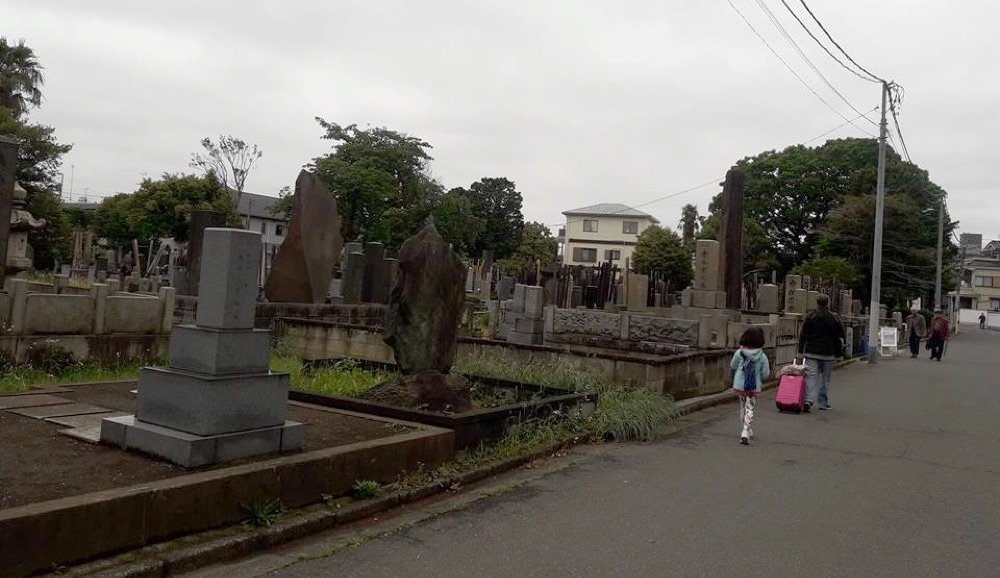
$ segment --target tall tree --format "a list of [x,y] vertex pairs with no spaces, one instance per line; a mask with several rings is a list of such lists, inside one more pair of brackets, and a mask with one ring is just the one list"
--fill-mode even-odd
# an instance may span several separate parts
[[42,68],[33,51],[21,40],[15,45],[0,36],[0,135],[13,137],[19,141],[17,173],[15,177],[27,192],[26,207],[35,217],[47,221],[44,227],[29,232],[29,241],[34,251],[35,267],[50,268],[57,261],[68,256],[71,232],[69,222],[61,210],[58,194],[59,188],[57,180],[62,157],[72,146],[61,144],[54,138],[54,128],[26,121],[28,108],[40,106],[42,98],[41,87],[43,83]]
[[475,213],[485,220],[482,232],[472,247],[473,254],[477,255],[486,250],[492,250],[496,258],[501,259],[512,254],[518,246],[524,222],[522,211],[523,198],[513,181],[503,177],[494,178],[484,177],[470,185],[468,189],[459,187],[451,190],[450,193],[463,195],[470,199]]
[[15,44],[11,44],[6,37],[0,37],[0,107],[10,110],[14,118],[19,118],[32,106],[40,106],[42,98],[41,87],[44,82],[42,67],[38,61],[32,49],[25,45],[25,40],[21,39]]
[[263,153],[256,144],[250,144],[239,138],[229,135],[220,135],[217,143],[206,137],[200,142],[205,152],[192,154],[190,166],[206,174],[213,173],[215,177],[223,186],[237,192],[234,206],[238,206],[243,194],[246,180],[255,163],[262,157]]
[[692,250],[697,236],[700,224],[697,206],[691,204],[687,204],[682,207],[681,218],[679,225],[682,232],[682,242],[687,249]]
[[632,267],[637,273],[648,274],[655,272],[662,274],[673,290],[679,290],[691,284],[693,273],[691,254],[684,248],[681,238],[674,232],[657,225],[652,225],[644,230],[638,237],[632,259]]
[[471,256],[474,245],[481,234],[486,220],[476,213],[471,200],[459,192],[453,190],[442,195],[432,214],[437,230],[444,240],[452,244],[454,249],[462,255]]
[[506,271],[513,272],[532,270],[537,263],[544,268],[555,262],[558,250],[558,242],[552,234],[550,229],[542,223],[536,222],[528,222],[523,225],[518,243],[513,253],[501,261],[502,268]]
[[444,189],[426,173],[427,165],[432,158],[427,152],[432,146],[421,139],[381,127],[362,129],[353,124],[344,126],[317,117],[317,121],[326,132],[323,138],[337,143],[332,153],[314,159],[312,167],[337,199],[343,233],[346,239],[362,238],[367,241],[381,241],[394,248],[399,246],[406,237],[416,232],[438,204]]
[[[744,172],[745,230],[758,228],[766,242],[758,247],[745,264],[749,267],[764,264],[778,268],[783,273],[815,257],[841,257],[863,272],[870,270],[871,247],[861,250],[864,243],[870,245],[873,219],[864,208],[873,205],[876,186],[878,148],[876,140],[849,138],[829,141],[818,147],[793,146],[779,152],[769,151],[740,160],[735,166]],[[886,155],[886,189],[889,196],[900,195],[899,201],[911,206],[907,219],[914,219],[914,225],[904,243],[910,250],[902,263],[909,268],[906,275],[912,283],[918,279],[923,283],[933,280],[933,270],[915,269],[924,265],[917,255],[936,246],[937,211],[946,193],[930,180],[926,171],[903,160],[890,147]],[[841,216],[852,215],[850,219],[838,217],[833,225],[838,234],[858,241],[854,248],[830,242],[821,250],[820,242],[835,213]],[[723,204],[719,194],[710,205],[711,215],[702,234],[710,234],[716,231]],[[863,274],[854,287],[860,295],[867,295]],[[887,232],[892,226],[892,219],[886,216]],[[745,231],[745,255],[748,235]]]

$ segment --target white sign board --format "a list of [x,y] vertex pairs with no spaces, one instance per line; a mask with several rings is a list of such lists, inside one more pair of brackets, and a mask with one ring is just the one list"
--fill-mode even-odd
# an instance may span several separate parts
[[881,355],[894,355],[894,352],[899,345],[899,332],[897,332],[895,327],[879,327],[879,345],[881,348]]

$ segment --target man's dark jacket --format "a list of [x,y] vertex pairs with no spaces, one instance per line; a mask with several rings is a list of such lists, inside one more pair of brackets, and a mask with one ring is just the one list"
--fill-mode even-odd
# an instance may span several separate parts
[[818,308],[807,314],[801,330],[798,347],[799,353],[811,354],[819,356],[838,358],[843,356],[843,344],[844,332],[842,322],[827,308]]

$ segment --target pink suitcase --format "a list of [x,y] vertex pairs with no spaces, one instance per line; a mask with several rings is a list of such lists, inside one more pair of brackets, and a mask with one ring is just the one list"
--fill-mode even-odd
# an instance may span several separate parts
[[806,389],[805,376],[801,375],[793,375],[787,374],[780,377],[776,396],[776,405],[780,412],[802,413],[804,407]]

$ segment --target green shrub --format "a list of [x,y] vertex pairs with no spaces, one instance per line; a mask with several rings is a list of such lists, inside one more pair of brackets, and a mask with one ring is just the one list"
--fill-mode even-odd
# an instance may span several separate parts
[[352,487],[352,493],[356,499],[370,499],[379,495],[382,490],[382,486],[379,482],[371,480],[358,480]]
[[265,501],[256,502],[248,506],[243,504],[242,508],[248,513],[242,523],[247,526],[262,527],[271,527],[284,512],[284,506],[280,500],[269,500]]

